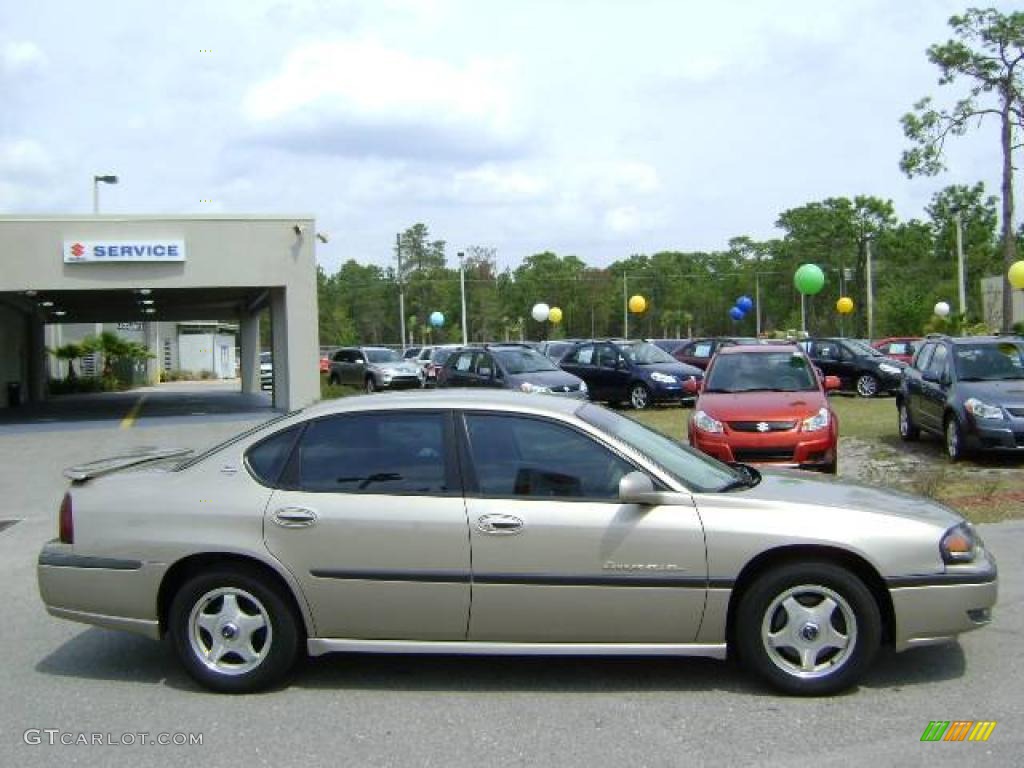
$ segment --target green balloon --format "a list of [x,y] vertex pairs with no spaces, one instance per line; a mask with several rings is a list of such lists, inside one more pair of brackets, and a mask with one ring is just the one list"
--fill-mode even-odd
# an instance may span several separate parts
[[806,295],[814,295],[821,291],[825,282],[825,277],[823,272],[816,264],[804,264],[797,269],[794,276],[794,282],[795,286],[800,293]]

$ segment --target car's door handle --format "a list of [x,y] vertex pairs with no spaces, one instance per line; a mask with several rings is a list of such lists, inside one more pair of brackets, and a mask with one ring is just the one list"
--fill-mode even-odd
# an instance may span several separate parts
[[313,509],[302,507],[283,507],[275,511],[272,516],[273,521],[281,527],[292,528],[309,527],[314,525],[317,519],[317,514]]
[[478,518],[476,526],[478,530],[482,533],[494,535],[514,535],[522,532],[524,528],[524,522],[520,519],[511,515],[497,514],[487,514]]

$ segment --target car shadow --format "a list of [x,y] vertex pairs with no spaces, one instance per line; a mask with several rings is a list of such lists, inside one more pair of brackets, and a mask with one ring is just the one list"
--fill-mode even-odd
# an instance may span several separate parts
[[[402,654],[389,655],[336,653],[301,661],[283,688],[401,691],[579,693],[666,691],[691,692],[718,691],[771,698],[778,695],[742,670],[737,663],[698,658],[610,657],[473,656]],[[91,680],[159,684],[181,690],[204,692],[181,668],[169,643],[98,628],[89,628],[63,643],[36,664],[36,671],[46,675]],[[861,684],[862,689],[887,689],[959,679],[966,671],[966,659],[958,643],[911,650],[899,655],[883,651]],[[842,695],[856,695],[856,688]]]

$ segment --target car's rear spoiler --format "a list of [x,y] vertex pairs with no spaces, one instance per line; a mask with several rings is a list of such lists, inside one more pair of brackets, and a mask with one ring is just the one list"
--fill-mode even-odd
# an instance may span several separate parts
[[142,448],[130,453],[67,468],[63,472],[65,477],[75,482],[84,482],[90,479],[131,467],[153,462],[175,459],[183,459],[192,453],[192,449],[170,449]]

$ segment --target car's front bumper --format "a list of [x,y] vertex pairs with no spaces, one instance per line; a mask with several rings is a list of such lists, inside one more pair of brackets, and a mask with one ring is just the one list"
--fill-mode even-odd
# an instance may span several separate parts
[[37,578],[41,598],[48,612],[57,617],[114,629],[130,631],[156,639],[161,636],[157,612],[157,595],[166,567],[162,564],[104,557],[83,556],[75,553],[72,546],[55,540],[44,545],[38,557]]
[[972,419],[968,422],[965,436],[968,448],[977,451],[989,450],[1000,451],[1024,451],[1024,419],[1020,418],[999,420],[978,420]]
[[919,576],[909,576],[887,579],[895,617],[895,649],[899,651],[914,647],[939,643],[955,639],[957,635],[983,627],[991,621],[991,609],[996,603],[998,592],[997,568],[994,559],[984,551],[977,565],[952,567],[942,574]]
[[402,376],[400,377],[393,377],[389,379],[379,378],[377,380],[378,384],[381,389],[394,389],[392,390],[418,388],[423,386],[423,378],[416,376]]
[[828,429],[813,433],[795,432],[756,433],[738,432],[729,432],[725,434],[708,434],[693,428],[692,437],[692,446],[726,463],[739,462],[750,464],[766,464],[774,466],[809,468],[831,468],[836,462],[836,435]]

